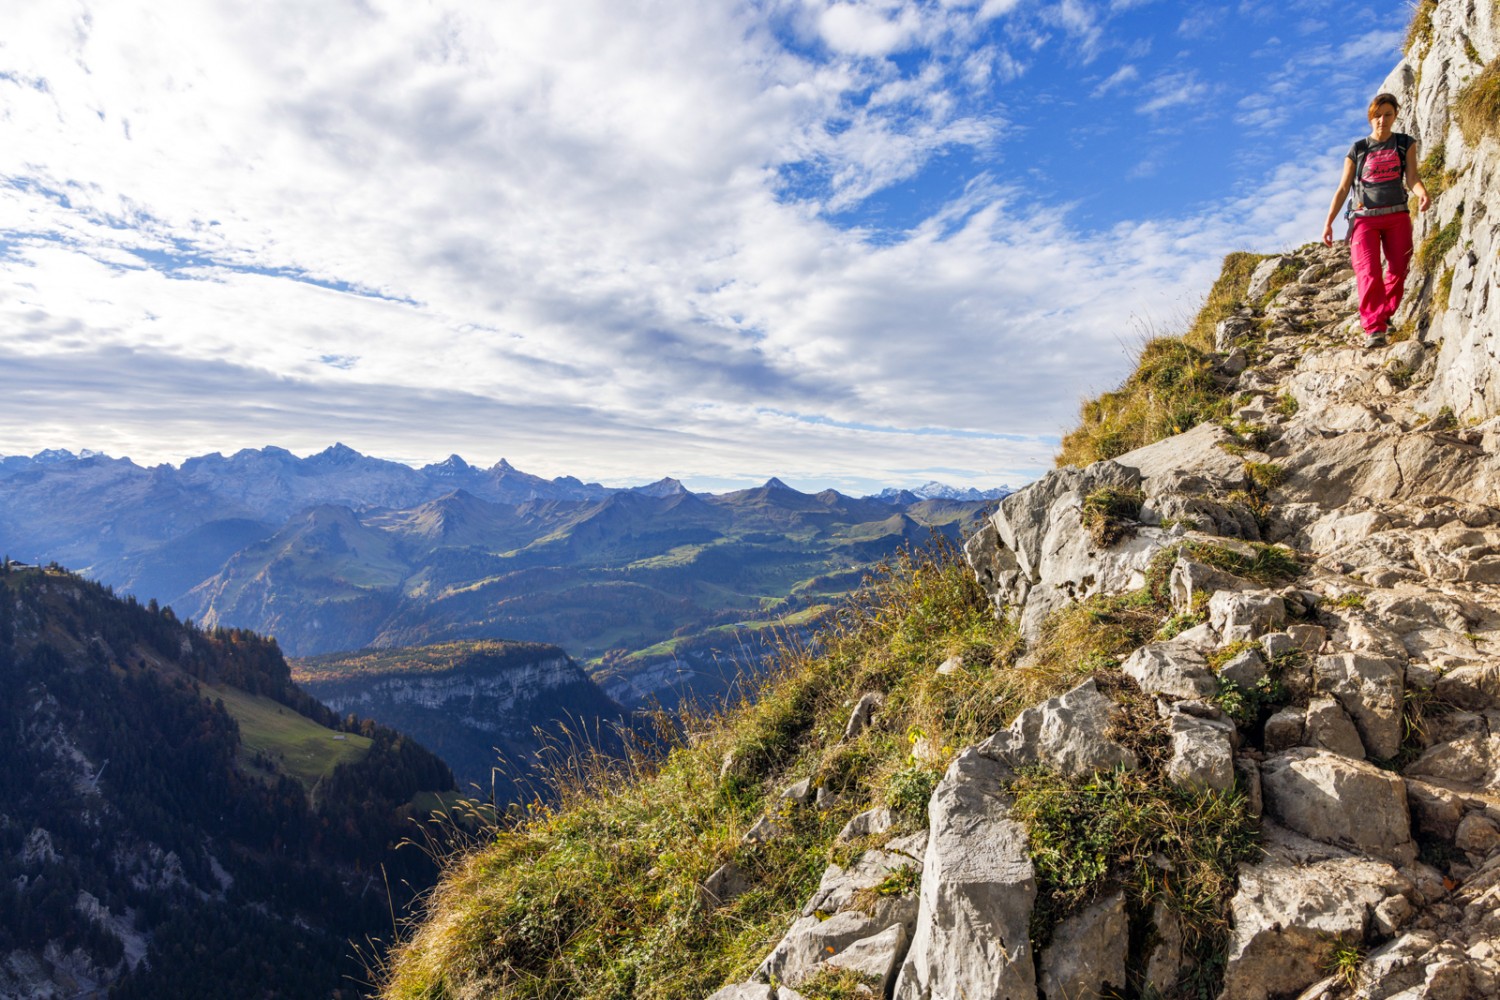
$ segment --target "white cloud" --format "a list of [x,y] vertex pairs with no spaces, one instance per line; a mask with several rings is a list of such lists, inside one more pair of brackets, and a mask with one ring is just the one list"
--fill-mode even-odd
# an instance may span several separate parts
[[[154,460],[273,442],[312,451],[337,438],[370,453],[430,460],[457,450],[478,461],[506,456],[528,471],[620,480],[654,475],[886,478],[919,468],[970,468],[975,479],[1041,468],[1085,389],[1110,384],[1125,367],[1118,334],[1135,318],[1190,313],[1224,250],[1301,227],[1327,203],[1287,173],[1245,205],[1090,233],[1003,180],[1022,169],[994,139],[1011,127],[993,89],[1025,71],[1006,50],[1050,44],[1020,23],[970,66],[977,23],[1029,13],[1016,2],[716,5],[582,0],[546,4],[202,3],[183,7],[65,0],[25,7],[0,47],[0,331],[0,454],[73,443]],[[962,153],[978,158],[967,188],[880,235],[837,225],[828,218]],[[1104,44],[1098,10],[1069,0],[1057,15],[1080,51]],[[1190,74],[1161,79],[1147,101],[1162,109],[1194,99],[1205,86]],[[814,31],[828,37],[833,56],[810,54]],[[900,51],[918,65],[901,70],[879,56]]]
[[1117,88],[1137,80],[1140,76],[1138,69],[1133,65],[1127,63],[1095,87],[1090,96],[1096,98],[1102,97]]
[[912,8],[904,6],[895,11],[893,16],[871,4],[835,3],[819,16],[819,30],[825,42],[836,51],[863,56],[883,56],[899,50],[911,44],[919,25],[918,17]]

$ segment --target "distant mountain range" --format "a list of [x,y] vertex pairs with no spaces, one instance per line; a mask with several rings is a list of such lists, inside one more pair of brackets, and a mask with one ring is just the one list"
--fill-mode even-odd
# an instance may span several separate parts
[[35,563],[55,561],[143,599],[153,598],[205,624],[244,627],[274,635],[284,650],[296,656],[476,639],[553,643],[588,665],[610,696],[630,706],[727,686],[739,657],[756,657],[774,629],[798,628],[852,588],[870,567],[903,546],[925,544],[935,531],[954,540],[998,492],[957,491],[937,483],[855,499],[832,490],[806,495],[773,478],[760,487],[721,494],[696,494],[672,478],[623,490],[566,476],[546,480],[503,462],[482,470],[456,456],[418,469],[336,445],[304,459],[274,446],[147,468],[99,453],[58,451],[0,459],[0,553]]

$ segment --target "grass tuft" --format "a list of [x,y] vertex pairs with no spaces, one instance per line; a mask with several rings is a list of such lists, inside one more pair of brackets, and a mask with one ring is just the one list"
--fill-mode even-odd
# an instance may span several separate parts
[[1239,252],[1226,256],[1223,269],[1192,325],[1182,337],[1159,337],[1146,342],[1138,356],[1135,370],[1118,389],[1083,402],[1078,427],[1064,437],[1056,462],[1057,466],[1084,465],[1119,455],[1189,429],[1203,421],[1227,417],[1231,401],[1213,375],[1211,357],[1215,325],[1243,305],[1250,277],[1264,256]]
[[1094,491],[1083,499],[1081,514],[1084,526],[1094,543],[1101,547],[1109,547],[1134,535],[1145,496],[1141,489],[1124,490],[1111,487],[1106,487]]
[[1181,551],[1197,561],[1268,586],[1274,586],[1286,583],[1300,575],[1301,567],[1292,551],[1282,546],[1259,543],[1239,543],[1240,548],[1249,548],[1249,554],[1228,546],[1210,542],[1190,542],[1183,545]]
[[1404,54],[1410,54],[1419,43],[1424,46],[1431,42],[1433,30],[1433,15],[1437,7],[1437,0],[1420,0],[1408,29],[1403,48]]
[[1500,58],[1487,64],[1481,72],[1461,90],[1454,103],[1454,114],[1466,142],[1471,146],[1477,146],[1485,136],[1500,137]]
[[1464,206],[1460,205],[1454,216],[1446,224],[1430,233],[1418,250],[1416,256],[1418,264],[1425,272],[1435,268],[1457,244],[1460,236],[1464,214]]
[[798,986],[797,992],[808,1000],[868,1000],[875,995],[880,983],[879,977],[849,970],[824,967],[806,982]]

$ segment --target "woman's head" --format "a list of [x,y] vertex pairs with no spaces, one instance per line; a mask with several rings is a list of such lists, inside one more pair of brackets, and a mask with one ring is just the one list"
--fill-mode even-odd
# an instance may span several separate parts
[[1383,92],[1375,96],[1371,101],[1367,110],[1367,118],[1373,121],[1388,108],[1393,116],[1399,112],[1399,103],[1394,95]]

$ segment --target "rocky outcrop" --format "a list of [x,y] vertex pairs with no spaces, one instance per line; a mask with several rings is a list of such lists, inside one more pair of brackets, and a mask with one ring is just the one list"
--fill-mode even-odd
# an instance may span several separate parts
[[[1246,305],[1219,324],[1213,372],[1234,406],[1230,417],[1085,468],[1060,468],[1006,499],[964,550],[978,581],[1031,645],[1053,641],[1059,608],[1134,591],[1163,612],[1160,631],[1110,664],[1089,660],[1094,679],[1026,711],[984,743],[958,751],[933,796],[914,919],[884,926],[834,914],[815,932],[799,922],[779,948],[792,951],[801,926],[831,955],[865,941],[859,964],[898,1000],[1173,995],[1222,971],[1221,1000],[1478,998],[1500,995],[1500,371],[1500,325],[1487,308],[1500,283],[1500,144],[1492,135],[1471,143],[1450,116],[1452,96],[1500,53],[1500,14],[1490,2],[1443,0],[1422,5],[1433,21],[1386,83],[1413,112],[1402,126],[1446,154],[1441,194],[1418,230],[1418,241],[1448,226],[1457,239],[1429,245],[1425,269],[1414,269],[1396,344],[1370,353],[1346,342],[1356,294],[1345,248],[1304,247],[1267,260],[1254,272]],[[1226,876],[1226,936],[1209,953],[1165,890],[1138,898],[1113,883],[1055,913],[1034,905],[1047,888],[1011,784],[1040,770],[1078,789],[1095,774],[1132,771],[1205,802],[1232,794],[1260,824],[1260,849]],[[893,822],[875,810],[851,823],[850,841]],[[1182,877],[1163,856],[1151,857],[1162,887]],[[1121,606],[1094,602],[1088,612],[1105,620]],[[912,943],[888,978],[904,932]]]

